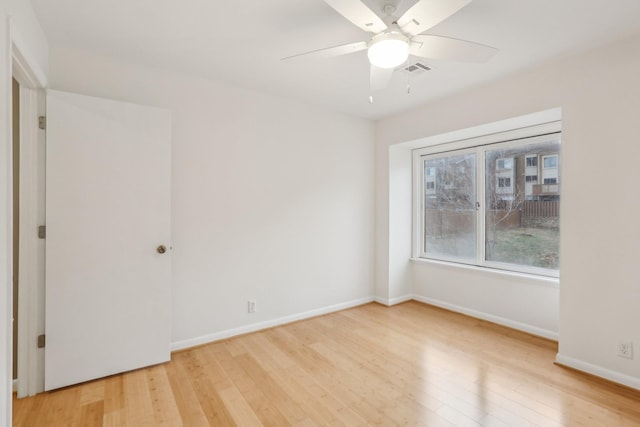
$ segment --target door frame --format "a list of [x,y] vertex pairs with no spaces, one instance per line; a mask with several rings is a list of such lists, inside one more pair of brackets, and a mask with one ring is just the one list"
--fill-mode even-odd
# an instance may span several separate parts
[[31,396],[44,390],[44,350],[37,348],[37,336],[44,333],[44,242],[37,239],[37,227],[44,224],[45,195],[44,182],[44,168],[45,132],[39,129],[38,116],[45,115],[45,100],[44,89],[46,85],[45,77],[36,72],[19,47],[12,41],[12,74],[20,86],[20,183],[19,270],[18,308],[20,315],[18,321],[18,374],[15,386],[18,398]]

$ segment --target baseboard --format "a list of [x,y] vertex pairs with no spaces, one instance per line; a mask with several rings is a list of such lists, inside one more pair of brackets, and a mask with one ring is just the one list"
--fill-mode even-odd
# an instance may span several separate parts
[[177,341],[171,344],[171,351],[177,351],[240,335],[258,331],[281,325],[322,315],[346,309],[369,303],[374,301],[373,296],[360,299],[308,311],[271,320],[256,323],[240,327],[205,335],[187,340]]
[[380,304],[388,306],[391,306],[405,302],[410,301],[413,299],[413,295],[407,295],[403,296],[389,299],[385,298],[377,297],[374,298],[374,301]]
[[413,295],[414,300],[442,308],[494,323],[531,334],[555,341],[558,341],[559,337],[558,333],[520,322],[467,308],[430,298],[417,295]]
[[407,295],[393,298],[368,297],[300,313],[271,320],[265,321],[201,336],[186,340],[172,342],[170,351],[177,351],[244,334],[261,330],[342,310],[373,302],[377,302],[386,306],[391,306],[408,301],[414,300],[498,324],[548,339],[558,341],[558,333],[501,317],[463,307],[430,298],[417,295]]
[[583,372],[638,390],[640,390],[640,378],[634,377],[614,371],[567,356],[561,355],[559,352],[556,356],[556,363],[562,366],[564,366]]
[[13,379],[12,382],[12,390],[13,392],[17,392],[18,386],[18,379]]

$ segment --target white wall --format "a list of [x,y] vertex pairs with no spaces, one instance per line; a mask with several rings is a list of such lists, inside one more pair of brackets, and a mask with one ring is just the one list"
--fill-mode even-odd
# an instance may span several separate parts
[[[188,76],[147,69],[63,47],[51,47],[51,88],[169,108],[173,114],[173,173],[172,177],[173,255],[173,348],[187,346],[283,320],[370,300],[373,292],[374,125],[369,121],[352,118],[283,99]],[[257,299],[257,313],[247,314],[248,299]]]
[[[640,86],[637,81],[640,70],[640,35],[582,55],[549,64],[378,122],[376,129],[376,208],[377,262],[376,291],[397,287],[383,271],[393,262],[385,254],[393,244],[398,225],[389,223],[389,163],[389,147],[403,142],[454,131],[561,106],[563,122],[563,146],[560,295],[555,288],[517,278],[474,273],[467,270],[426,263],[406,264],[412,276],[412,290],[419,298],[508,321],[535,331],[560,332],[560,349],[558,359],[562,362],[640,388],[640,355],[633,360],[616,357],[617,340],[621,338],[632,340],[640,348],[640,310],[636,307],[640,297],[636,258],[639,251],[640,229],[637,225],[637,212],[640,207],[637,185],[640,181],[638,130],[637,119],[640,112]],[[410,232],[405,222],[400,234]]]

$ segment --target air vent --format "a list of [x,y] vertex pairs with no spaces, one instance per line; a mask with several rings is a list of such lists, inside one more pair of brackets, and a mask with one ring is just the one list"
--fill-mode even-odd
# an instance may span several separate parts
[[430,70],[432,69],[428,66],[424,64],[419,62],[415,62],[415,63],[409,65],[403,68],[404,72],[410,75],[418,75]]

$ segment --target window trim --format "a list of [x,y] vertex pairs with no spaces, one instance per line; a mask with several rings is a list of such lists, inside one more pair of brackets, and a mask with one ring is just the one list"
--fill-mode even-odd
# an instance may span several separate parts
[[485,260],[485,215],[477,215],[476,222],[476,260],[472,263],[465,259],[444,256],[440,257],[435,257],[424,252],[424,221],[423,217],[424,205],[424,175],[423,166],[424,156],[439,155],[461,154],[465,152],[476,152],[477,163],[483,167],[476,167],[477,198],[483,212],[485,203],[485,185],[477,183],[485,183],[485,151],[493,147],[499,146],[505,149],[516,147],[524,143],[546,142],[555,139],[561,139],[561,121],[554,121],[545,123],[477,137],[441,143],[419,148],[413,149],[413,244],[412,257],[416,259],[449,262],[467,266],[518,273],[530,274],[537,276],[559,278],[559,271],[529,266],[511,264]]

